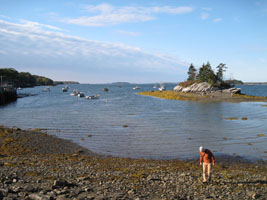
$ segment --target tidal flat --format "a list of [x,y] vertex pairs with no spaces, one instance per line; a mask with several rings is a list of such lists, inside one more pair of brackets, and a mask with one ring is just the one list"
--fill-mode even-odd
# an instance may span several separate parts
[[138,93],[139,95],[150,96],[159,98],[164,99],[175,100],[190,101],[211,102],[262,102],[267,102],[267,97],[253,96],[252,95],[238,94],[230,95],[232,94],[222,94],[224,93],[216,94],[212,93],[210,94],[208,93],[204,95],[203,94],[191,93],[175,92],[177,91],[168,90],[170,91],[146,91]]
[[45,130],[22,130],[18,128],[12,128],[0,127],[0,173],[1,177],[0,190],[0,198],[3,199],[208,199],[265,199],[267,195],[267,168],[266,161],[250,162],[246,162],[234,157],[227,159],[216,159],[216,164],[213,170],[213,179],[211,184],[202,184],[201,167],[198,160],[183,161],[175,159],[169,160],[136,159],[112,157],[98,155],[67,140],[60,139],[56,137],[46,134]]

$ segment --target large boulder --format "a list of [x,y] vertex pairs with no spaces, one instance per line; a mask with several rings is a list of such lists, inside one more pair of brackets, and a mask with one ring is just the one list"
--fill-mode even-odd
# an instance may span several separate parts
[[178,85],[174,87],[173,90],[179,92],[181,92],[183,88],[184,87]]
[[179,86],[179,85],[173,88],[175,89],[172,90],[179,92],[190,93],[190,92],[194,93],[205,92],[211,91],[216,89],[214,88],[210,85],[210,84],[206,82],[201,82],[203,83],[195,83],[190,86],[186,87]]
[[174,91],[188,93],[210,93],[219,92],[229,94],[240,94],[242,89],[238,88],[220,89],[216,87],[212,87],[212,85],[206,82],[201,82],[203,83],[195,83],[187,87],[183,87],[179,85],[175,86],[173,89]]
[[227,89],[221,90],[222,93],[235,94],[240,94],[241,92],[241,88],[231,88]]

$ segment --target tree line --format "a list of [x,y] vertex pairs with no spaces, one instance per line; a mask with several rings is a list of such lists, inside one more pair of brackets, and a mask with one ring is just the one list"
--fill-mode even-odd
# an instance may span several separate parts
[[222,63],[221,63],[216,67],[217,71],[215,72],[212,68],[209,62],[205,63],[203,63],[203,65],[197,70],[193,64],[190,65],[188,71],[188,77],[187,81],[182,83],[182,84],[187,86],[192,84],[196,82],[207,82],[213,86],[216,87],[223,88],[227,88],[231,87],[233,82],[229,81],[224,81],[223,78],[224,73],[226,70],[227,69],[226,64]]
[[0,75],[2,83],[10,83],[14,85],[16,87],[31,87],[43,85],[53,85],[54,83],[54,81],[53,80],[42,76],[34,75],[33,75],[28,72],[19,72],[16,70],[12,68],[0,68]]

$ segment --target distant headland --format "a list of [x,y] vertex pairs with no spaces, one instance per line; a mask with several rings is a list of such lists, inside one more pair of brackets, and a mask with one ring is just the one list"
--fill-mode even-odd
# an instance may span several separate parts
[[118,85],[128,85],[132,83],[127,82],[114,82],[111,84]]
[[52,86],[60,84],[79,84],[78,82],[70,81],[54,81],[51,79],[43,76],[35,75],[30,74],[32,73],[26,72],[18,72],[16,69],[12,68],[0,68],[0,84],[6,84],[13,85],[13,87],[22,87],[20,88],[39,86]]
[[267,85],[267,82],[244,82],[245,85]]

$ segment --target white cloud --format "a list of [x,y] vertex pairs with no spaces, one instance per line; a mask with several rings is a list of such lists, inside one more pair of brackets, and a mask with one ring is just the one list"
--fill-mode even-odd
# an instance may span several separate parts
[[49,25],[41,24],[37,22],[34,22],[26,20],[20,19],[22,20],[18,20],[23,24],[23,26],[35,29],[47,28],[53,30],[58,30],[56,31],[63,30],[59,28],[54,26]]
[[[62,71],[75,72],[76,75],[80,74],[81,79],[76,81],[91,82],[87,80],[96,80],[95,76],[98,75],[100,79],[104,77],[108,77],[112,78],[112,73],[119,81],[121,77],[128,77],[133,79],[128,81],[141,80],[151,80],[157,76],[150,76],[156,74],[163,77],[172,76],[178,81],[179,76],[185,72],[187,67],[179,59],[165,55],[153,54],[142,51],[140,48],[126,45],[121,43],[111,43],[94,41],[53,31],[54,32],[42,30],[48,25],[39,25],[39,23],[34,22],[16,23],[0,20],[0,44],[1,48],[0,55],[0,66],[12,66],[16,68],[32,69],[46,71],[53,79],[58,80],[59,75],[54,73],[54,71]],[[65,80],[73,78],[65,76]],[[108,80],[105,78],[105,82]]]
[[[75,24],[83,26],[107,26],[128,23],[143,22],[152,20],[156,19],[156,14],[168,14],[175,15],[189,13],[193,11],[192,7],[185,6],[177,7],[164,6],[160,7],[136,7],[132,6],[118,7],[113,6],[109,4],[101,4],[96,6],[90,5],[85,7],[89,14],[89,16],[84,16],[76,18],[62,19],[63,22],[71,24]],[[96,14],[97,15],[91,15]]]
[[201,18],[202,20],[206,20],[209,16],[209,13],[201,13]]
[[222,20],[222,18],[216,18],[212,21],[215,23],[221,22]]

